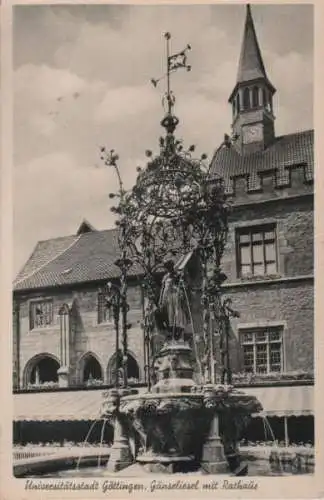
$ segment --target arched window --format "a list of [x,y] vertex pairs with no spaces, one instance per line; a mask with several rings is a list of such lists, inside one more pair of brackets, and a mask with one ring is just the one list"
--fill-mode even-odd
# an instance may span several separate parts
[[236,97],[236,105],[237,113],[241,112],[240,111],[240,97],[239,92]]
[[243,109],[245,110],[250,108],[250,92],[249,88],[245,88],[243,92]]
[[268,108],[271,113],[273,110],[273,103],[272,96],[270,93],[269,98],[269,108]]
[[98,295],[98,324],[107,323],[109,323],[113,321],[113,309],[109,304],[108,300],[107,299],[107,291],[105,287],[103,290],[99,290]]
[[267,94],[265,89],[263,87],[262,91],[263,101],[263,105],[266,109],[267,105]]
[[87,382],[91,380],[103,380],[102,368],[101,368],[100,364],[97,359],[93,356],[89,355],[86,359],[84,363],[83,372],[83,382]]
[[252,90],[252,107],[255,108],[259,106],[259,88],[256,86],[254,86]]
[[235,98],[232,102],[232,111],[234,118],[236,114],[236,101]]
[[139,368],[137,363],[133,356],[132,357],[129,353],[128,355],[127,370],[129,379],[134,379],[139,380]]
[[58,376],[57,372],[60,366],[56,360],[49,356],[45,356],[40,358],[36,359],[34,363],[32,362],[27,371],[27,384],[38,385],[49,383],[58,383]]
[[[140,379],[140,373],[139,366],[135,358],[128,352],[127,359],[128,357],[127,364],[127,376],[129,381],[138,382]],[[108,381],[110,384],[114,384],[116,380],[116,354],[112,355],[108,363]],[[118,377],[122,380],[123,376],[122,371],[122,356],[120,352],[119,361]]]

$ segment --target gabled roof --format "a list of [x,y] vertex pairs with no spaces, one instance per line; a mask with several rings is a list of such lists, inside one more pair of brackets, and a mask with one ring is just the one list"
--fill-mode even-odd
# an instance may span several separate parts
[[301,165],[305,165],[305,177],[307,181],[312,181],[314,174],[314,134],[313,130],[307,130],[277,137],[271,145],[264,150],[246,155],[240,154],[233,145],[221,146],[215,153],[210,166],[210,174],[211,178],[219,176],[223,177],[228,188],[233,178],[243,176],[249,176],[252,180],[258,174],[269,171],[276,171],[278,180],[285,175],[285,167],[291,167]]
[[[117,240],[118,229],[100,231],[91,231],[76,235],[52,239],[45,241],[38,242],[32,254],[14,282],[14,291],[33,289],[111,279],[120,276],[120,271],[114,263],[120,256]],[[142,272],[137,265],[129,270],[129,276],[136,276]]]

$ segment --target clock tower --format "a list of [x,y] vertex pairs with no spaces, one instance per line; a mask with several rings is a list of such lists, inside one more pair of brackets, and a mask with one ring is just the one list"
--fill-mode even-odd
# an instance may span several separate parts
[[273,141],[275,137],[274,124],[275,118],[273,112],[273,96],[276,90],[269,80],[266,73],[261,54],[256,34],[250,6],[251,5],[247,4],[246,18],[236,84],[229,98],[232,107],[233,119],[232,126],[235,146],[241,154],[247,154],[266,149]]

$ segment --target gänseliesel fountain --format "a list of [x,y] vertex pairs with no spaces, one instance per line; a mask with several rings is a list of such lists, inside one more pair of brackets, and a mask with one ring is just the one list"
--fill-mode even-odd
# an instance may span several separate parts
[[[135,186],[128,193],[124,189],[118,167],[118,155],[112,150],[108,153],[102,147],[102,156],[106,164],[116,169],[120,185],[118,196],[120,202],[114,209],[119,216],[118,222],[121,257],[118,262],[121,272],[122,297],[127,312],[127,271],[134,262],[141,267],[144,279],[143,287],[146,301],[144,321],[148,391],[140,393],[125,386],[108,391],[103,402],[102,415],[114,424],[114,442],[107,468],[112,472],[127,471],[155,472],[167,473],[197,471],[208,473],[245,473],[247,468],[240,463],[238,444],[244,426],[252,415],[263,409],[255,398],[235,389],[231,383],[228,350],[228,340],[225,327],[228,299],[223,299],[222,284],[227,279],[221,269],[221,260],[227,236],[229,207],[222,179],[210,179],[204,164],[205,154],[198,160],[192,158],[194,146],[184,151],[182,141],[176,140],[174,133],[179,122],[174,113],[175,98],[170,88],[170,74],[180,69],[191,70],[187,62],[188,45],[183,51],[170,55],[170,34],[166,33],[167,64],[166,73],[167,89],[162,102],[166,109],[161,124],[167,133],[160,140],[160,151],[157,157],[147,150],[148,163],[144,170],[140,169]],[[127,326],[124,320],[123,345],[127,347]],[[157,347],[153,342],[156,337],[165,341]],[[188,271],[189,263],[194,269],[194,280]],[[152,79],[153,86],[157,86],[162,79]],[[202,306],[192,313],[198,299]],[[123,364],[124,381],[127,367]],[[127,359],[125,347],[123,359]]]

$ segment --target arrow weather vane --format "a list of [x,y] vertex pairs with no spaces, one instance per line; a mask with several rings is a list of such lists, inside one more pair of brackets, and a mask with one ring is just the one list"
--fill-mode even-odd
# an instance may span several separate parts
[[183,68],[190,72],[191,66],[187,64],[187,53],[192,47],[188,44],[185,49],[180,52],[170,55],[170,41],[171,35],[168,31],[164,36],[166,40],[167,71],[164,75],[157,79],[151,79],[151,82],[155,88],[162,79],[167,78],[167,90],[163,98],[162,103],[164,104],[166,98],[168,110],[167,111],[168,115],[172,115],[172,108],[175,103],[175,98],[171,89],[170,88],[170,75],[174,72],[181,68]]

